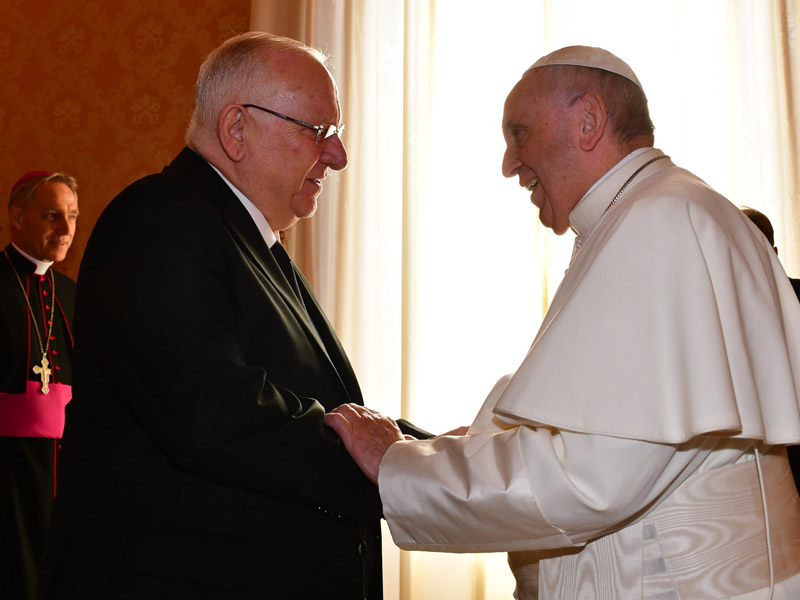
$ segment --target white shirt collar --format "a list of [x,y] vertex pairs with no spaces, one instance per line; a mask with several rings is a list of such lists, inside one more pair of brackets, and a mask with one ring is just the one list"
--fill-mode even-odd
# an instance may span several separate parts
[[53,261],[43,261],[35,258],[20,249],[17,245],[12,242],[13,247],[23,256],[30,261],[36,265],[35,274],[38,275],[44,275],[53,264]]
[[[594,183],[570,213],[569,218],[571,227],[579,237],[588,232],[600,219],[605,212],[615,193],[632,171],[647,160],[634,160],[647,152],[649,160],[650,153],[657,154],[661,152],[651,147],[646,147],[635,150],[625,157]],[[635,161],[636,164],[632,170],[623,168]]]
[[252,218],[268,247],[271,248],[278,240],[277,236],[270,226],[266,218],[260,210],[237,188],[223,175],[223,173],[212,164],[208,163],[219,175],[230,188],[246,209]]

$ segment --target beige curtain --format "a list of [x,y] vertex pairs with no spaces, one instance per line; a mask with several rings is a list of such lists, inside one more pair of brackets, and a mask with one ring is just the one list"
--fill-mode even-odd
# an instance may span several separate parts
[[[629,61],[648,93],[658,146],[738,204],[765,211],[775,226],[779,255],[789,275],[800,276],[800,42],[796,28],[799,0],[648,0],[603,0],[601,11],[594,0],[253,0],[251,28],[289,35],[325,50],[332,56],[332,71],[340,87],[350,167],[328,179],[317,216],[291,229],[288,248],[311,280],[353,361],[368,404],[392,416],[404,416],[437,433],[470,422],[494,381],[520,362],[566,268],[573,235],[555,236],[539,226],[525,192],[499,174],[503,148],[500,123],[504,98],[526,67],[542,54],[568,44],[601,45]],[[509,599],[514,586],[502,555],[455,555],[399,552],[386,531],[384,564],[386,600]]]

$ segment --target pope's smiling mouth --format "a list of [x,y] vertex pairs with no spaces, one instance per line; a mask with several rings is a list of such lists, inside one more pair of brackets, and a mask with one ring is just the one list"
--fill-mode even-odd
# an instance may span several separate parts
[[539,180],[538,178],[534,178],[526,187],[527,190],[532,192],[538,185],[539,184]]

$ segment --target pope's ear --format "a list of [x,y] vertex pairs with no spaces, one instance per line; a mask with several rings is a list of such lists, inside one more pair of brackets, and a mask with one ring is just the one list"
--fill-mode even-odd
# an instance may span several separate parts
[[582,109],[582,113],[580,139],[580,148],[585,151],[591,151],[603,137],[607,124],[607,108],[604,100],[602,96],[594,92],[589,92],[577,102]]
[[237,162],[243,159],[246,152],[244,131],[247,118],[242,105],[230,104],[222,108],[218,116],[217,123],[217,132],[221,147],[231,161]]

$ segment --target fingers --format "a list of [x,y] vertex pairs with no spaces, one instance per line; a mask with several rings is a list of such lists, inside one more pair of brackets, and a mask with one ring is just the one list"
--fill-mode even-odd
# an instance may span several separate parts
[[393,419],[389,418],[374,410],[360,405],[352,404],[347,404],[337,407],[325,415],[326,424],[338,433],[348,452],[370,481],[377,485],[378,481],[378,472],[381,459],[389,446],[395,442],[406,439]]
[[342,404],[331,410],[328,414],[340,414],[348,411],[353,413],[352,407],[355,405],[351,404]]
[[353,445],[358,443],[357,438],[363,434],[364,428],[387,418],[376,411],[353,403],[340,405],[324,415],[325,424],[335,431],[352,453]]
[[[377,411],[364,406],[350,403],[341,405],[326,414],[326,422],[327,424],[335,429],[342,425],[332,425],[331,423],[336,423],[338,418],[347,421],[351,429],[365,425],[368,423],[375,423],[383,421],[390,421],[394,424],[393,420]],[[330,422],[327,415],[336,415],[332,416]]]
[[361,405],[351,403],[347,404],[342,404],[329,412],[341,415],[348,419],[361,417],[372,418],[382,417],[381,413],[377,411]]
[[342,438],[344,438],[352,432],[352,424],[341,414],[333,411],[324,415],[324,419],[327,426],[331,428]]

